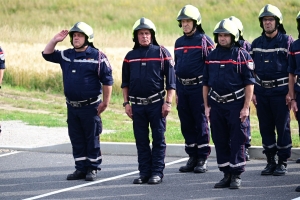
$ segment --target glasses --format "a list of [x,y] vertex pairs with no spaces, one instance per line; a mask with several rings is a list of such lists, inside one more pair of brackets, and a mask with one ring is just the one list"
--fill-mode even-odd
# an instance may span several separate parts
[[266,21],[272,22],[276,19],[273,18],[263,18],[263,22],[268,22]]

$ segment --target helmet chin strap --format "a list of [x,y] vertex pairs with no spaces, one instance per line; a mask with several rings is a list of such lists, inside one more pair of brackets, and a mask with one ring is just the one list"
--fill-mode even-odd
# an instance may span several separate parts
[[72,41],[72,47],[73,45],[74,49],[79,49],[83,48],[88,45],[88,42],[86,38],[85,41],[83,45],[79,47],[76,48],[76,46],[75,48]]
[[193,28],[190,32],[186,33],[183,34],[187,35],[191,34],[195,31],[196,27],[197,26],[193,26]]
[[277,29],[276,27],[275,29],[274,29],[271,31],[266,32],[265,30],[265,33],[270,34],[274,33]]

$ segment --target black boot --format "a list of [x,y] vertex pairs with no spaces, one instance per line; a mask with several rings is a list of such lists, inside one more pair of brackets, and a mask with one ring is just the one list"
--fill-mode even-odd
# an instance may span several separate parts
[[194,166],[194,173],[205,173],[207,170],[207,160],[201,158],[197,160],[197,164],[195,168]]
[[231,174],[228,173],[224,173],[224,178],[217,183],[215,184],[214,188],[225,188],[230,186],[231,178]]
[[233,189],[239,189],[241,186],[241,180],[240,175],[232,175],[231,178],[230,187],[228,188]]
[[182,172],[189,172],[193,171],[197,164],[197,160],[196,157],[190,157],[185,166],[180,167],[179,171]]
[[265,168],[263,168],[265,169],[261,171],[261,175],[272,175],[276,168],[276,163],[275,154],[273,153],[266,153],[267,159],[267,164]]
[[274,172],[273,173],[274,176],[282,176],[286,174],[287,172],[287,162],[285,161],[281,161],[283,160],[279,159],[278,163]]
[[85,180],[88,181],[95,181],[97,177],[97,169],[95,169],[89,168],[86,175]]
[[72,174],[68,174],[67,176],[67,180],[74,180],[85,179],[86,175],[87,174],[78,170],[74,171]]

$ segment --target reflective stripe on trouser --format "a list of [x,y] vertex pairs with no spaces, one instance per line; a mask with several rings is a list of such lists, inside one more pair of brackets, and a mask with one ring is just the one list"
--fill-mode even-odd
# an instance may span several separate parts
[[210,155],[211,149],[209,145],[210,137],[209,128],[207,120],[204,111],[204,107],[202,93],[202,89],[198,89],[200,90],[192,94],[185,94],[183,90],[177,90],[178,102],[177,108],[181,126],[181,131],[183,136],[185,140],[185,150],[187,154],[191,157],[192,156],[206,159]]
[[68,120],[67,118],[69,135],[71,142],[73,151],[73,155],[75,162],[75,168],[83,172],[87,171],[87,168],[100,169],[99,165],[101,164],[102,160],[100,148],[99,135],[102,131],[102,122],[100,118],[97,114],[97,106],[100,104],[98,103],[86,106],[78,108],[74,108],[68,105]]
[[[257,104],[256,106],[259,123],[260,133],[262,137],[262,142],[265,153],[277,153],[278,157],[284,161],[286,161],[291,155],[291,150],[292,144],[290,126],[290,112],[286,104],[285,97],[287,95],[273,96],[272,97],[266,96],[256,95]],[[275,129],[277,132],[277,141],[276,136]]]
[[212,138],[215,145],[218,166],[220,171],[225,173],[229,173],[238,175],[245,171],[245,163],[246,165],[245,156],[245,143],[247,136],[247,129],[249,125],[247,119],[243,124],[240,120],[240,112],[243,106],[241,103],[241,106],[234,109],[225,109],[224,106],[216,107],[212,107],[210,111],[210,121],[212,134]]
[[[164,133],[166,129],[166,118],[162,118],[162,110],[163,101],[158,102],[146,105],[132,105],[133,119],[133,125],[134,133],[138,155],[138,159],[140,175],[145,176],[157,175],[163,178],[163,171],[165,167],[165,161],[164,163],[166,146]],[[153,140],[151,149],[150,145],[149,134],[149,124],[150,126]]]

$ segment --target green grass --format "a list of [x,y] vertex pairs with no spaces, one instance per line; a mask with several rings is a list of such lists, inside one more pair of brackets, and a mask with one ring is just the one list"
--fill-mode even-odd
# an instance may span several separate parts
[[[20,120],[29,124],[29,125],[33,125],[51,127],[67,127],[66,118],[66,108],[64,94],[46,92],[32,91],[21,88],[17,88],[4,85],[0,92],[0,121],[9,120]],[[106,130],[115,130],[115,132],[108,134],[102,134],[101,141],[112,142],[135,142],[133,134],[131,119],[127,117],[122,106],[123,98],[119,95],[113,95],[108,109],[101,115],[103,122],[103,128]],[[180,124],[175,106],[173,106],[172,111],[167,118],[167,130],[165,135],[167,143],[172,144],[184,144],[184,140],[180,130]],[[261,138],[258,127],[258,121],[255,112],[255,108],[251,108],[251,124],[252,140],[251,144],[254,146],[261,146]],[[293,147],[300,147],[298,132],[298,125],[296,120],[292,119],[291,123]]]

